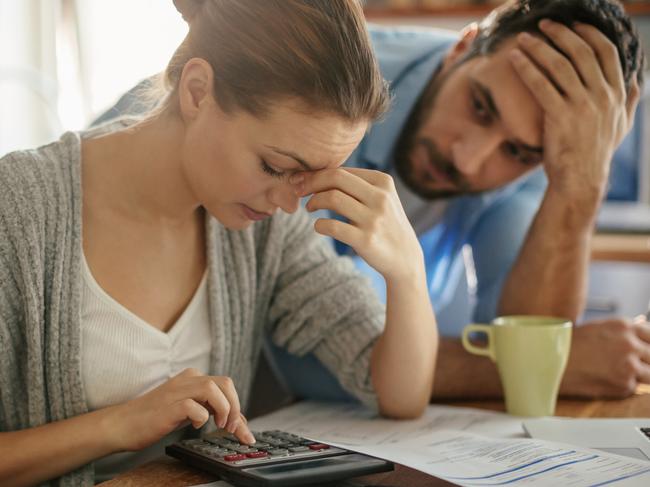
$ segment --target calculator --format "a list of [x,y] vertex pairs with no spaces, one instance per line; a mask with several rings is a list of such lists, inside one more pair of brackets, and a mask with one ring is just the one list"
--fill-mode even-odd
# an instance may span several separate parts
[[251,445],[242,444],[234,435],[226,434],[198,439],[183,440],[166,447],[166,454],[182,461],[187,464],[209,472],[235,485],[245,487],[263,487],[311,485],[341,481],[348,478],[393,470],[394,465],[390,462],[311,440],[287,432],[274,430],[273,431],[253,432],[257,442]]

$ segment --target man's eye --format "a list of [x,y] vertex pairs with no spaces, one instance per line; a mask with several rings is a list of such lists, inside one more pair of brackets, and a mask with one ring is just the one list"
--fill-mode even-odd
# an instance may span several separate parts
[[479,120],[483,123],[490,122],[490,115],[487,109],[481,100],[476,95],[472,95],[472,107],[475,114]]
[[284,173],[282,172],[277,171],[270,166],[266,161],[262,160],[261,163],[262,170],[269,175],[273,177],[280,178],[284,177]]
[[518,162],[527,166],[533,166],[541,162],[541,155],[534,153],[529,153],[526,151],[522,151],[516,144],[510,143],[505,143],[504,147],[504,151],[508,157],[514,159]]
[[514,144],[512,143],[505,143],[504,149],[507,155],[508,156],[515,159],[520,159],[521,156],[519,148]]

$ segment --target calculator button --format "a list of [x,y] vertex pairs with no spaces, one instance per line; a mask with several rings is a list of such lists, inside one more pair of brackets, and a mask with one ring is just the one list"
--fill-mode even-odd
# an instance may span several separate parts
[[288,449],[292,452],[301,452],[310,451],[310,448],[305,446],[298,446],[296,447],[292,447]]
[[223,457],[225,461],[232,462],[243,460],[247,458],[245,454],[234,454],[230,455],[227,455]]
[[289,450],[285,449],[271,449],[273,450],[268,450],[268,453],[273,456],[285,456],[289,454]]
[[235,443],[223,438],[208,438],[207,441],[216,446],[224,448],[233,449],[240,446],[240,443]]
[[254,447],[260,449],[265,449],[270,447],[271,445],[267,443],[261,442],[256,442],[255,444],[254,442]]
[[263,458],[268,456],[269,455],[265,452],[255,451],[257,452],[250,452],[246,454],[246,457],[251,458]]
[[259,449],[249,447],[247,446],[237,446],[239,447],[235,447],[232,449],[239,453],[248,453],[257,452],[258,450]]
[[218,437],[215,437],[211,438],[207,438],[204,440],[214,445],[224,445],[230,443],[229,441],[224,439],[225,438]]
[[324,444],[320,444],[316,443],[318,444],[309,445],[308,448],[312,450],[322,450],[329,449],[329,445]]
[[224,452],[230,451],[226,448],[222,448],[218,446],[208,446],[201,448],[201,450],[200,451],[204,453],[208,453],[212,455],[217,455],[221,453],[226,453]]
[[222,457],[226,455],[234,454],[235,452],[231,450],[223,448],[219,448],[212,451],[212,454],[217,456]]

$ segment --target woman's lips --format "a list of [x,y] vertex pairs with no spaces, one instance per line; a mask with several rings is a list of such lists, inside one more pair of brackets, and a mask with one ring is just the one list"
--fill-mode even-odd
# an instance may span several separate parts
[[258,221],[263,220],[273,215],[269,213],[259,212],[247,206],[248,205],[241,204],[242,209],[245,216],[250,220],[254,221]]

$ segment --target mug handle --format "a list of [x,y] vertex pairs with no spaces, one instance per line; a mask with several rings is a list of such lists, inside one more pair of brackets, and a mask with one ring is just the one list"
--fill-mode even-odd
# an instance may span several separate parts
[[[472,354],[489,357],[494,362],[496,362],[496,353],[494,343],[493,327],[491,325],[477,324],[470,324],[464,327],[462,335],[462,342],[464,349]],[[487,345],[484,347],[478,347],[469,342],[469,334],[474,332],[485,333],[488,339]]]

